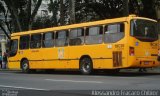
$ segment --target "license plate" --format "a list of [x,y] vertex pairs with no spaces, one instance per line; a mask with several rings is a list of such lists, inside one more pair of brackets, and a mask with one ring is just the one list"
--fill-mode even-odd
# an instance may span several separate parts
[[146,61],[146,62],[143,63],[146,65],[148,65],[150,63]]

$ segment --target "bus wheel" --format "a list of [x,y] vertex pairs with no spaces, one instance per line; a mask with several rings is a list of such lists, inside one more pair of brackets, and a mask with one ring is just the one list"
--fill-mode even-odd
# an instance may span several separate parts
[[29,66],[29,64],[28,60],[23,60],[22,63],[21,67],[22,71],[22,72],[27,73],[31,72],[30,71]]
[[85,75],[87,75],[91,74],[92,70],[93,70],[93,66],[92,61],[90,58],[86,57],[84,59],[83,57],[80,61],[80,72]]

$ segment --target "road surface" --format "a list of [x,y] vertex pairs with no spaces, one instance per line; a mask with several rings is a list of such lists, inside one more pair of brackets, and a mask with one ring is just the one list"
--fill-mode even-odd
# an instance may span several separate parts
[[80,73],[76,72],[62,72],[58,71],[51,73],[40,72],[29,74],[22,73],[21,71],[6,71],[0,70],[0,96],[6,96],[6,94],[10,94],[10,96],[83,96],[94,95],[91,93],[95,90],[159,90],[160,88],[160,73],[154,72],[141,73],[135,72],[121,72],[117,74],[111,74],[99,73],[91,75],[81,75]]

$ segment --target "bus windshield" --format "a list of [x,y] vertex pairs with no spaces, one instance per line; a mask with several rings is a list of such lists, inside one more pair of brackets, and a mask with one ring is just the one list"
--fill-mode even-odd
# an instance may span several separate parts
[[18,48],[18,40],[11,40],[10,45],[10,52],[9,53],[10,57],[12,57],[16,55]]
[[136,20],[132,20],[131,23],[131,36],[132,36],[138,39],[139,40],[146,42],[152,42],[158,40],[157,24],[157,23],[152,21],[139,19],[134,19]]

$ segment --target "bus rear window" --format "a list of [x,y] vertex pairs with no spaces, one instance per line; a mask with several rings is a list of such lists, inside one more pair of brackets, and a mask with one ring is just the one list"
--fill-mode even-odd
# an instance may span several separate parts
[[157,40],[158,38],[157,26],[156,22],[151,21],[147,20],[135,19],[136,20],[132,20],[131,23],[131,36],[132,36],[138,39],[139,40],[143,41],[144,42],[152,42]]

